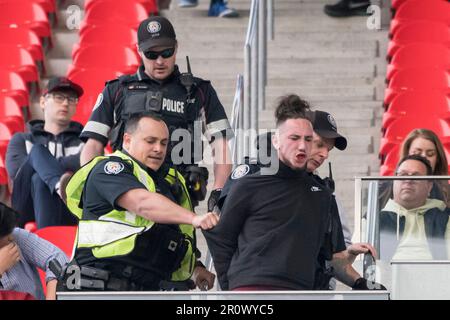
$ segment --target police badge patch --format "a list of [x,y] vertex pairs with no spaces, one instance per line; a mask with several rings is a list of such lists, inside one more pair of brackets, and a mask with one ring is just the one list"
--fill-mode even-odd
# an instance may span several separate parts
[[159,22],[155,21],[152,21],[148,23],[147,27],[147,31],[150,33],[156,33],[160,31],[161,29],[161,24]]
[[112,174],[116,175],[122,171],[123,171],[124,167],[124,164],[119,162],[112,161],[108,161],[105,165],[104,168],[104,172],[109,175]]
[[96,102],[93,108],[93,110],[97,109],[101,104],[103,101],[103,95],[101,92],[97,98]]
[[247,175],[250,170],[250,168],[248,165],[244,164],[242,165],[240,165],[232,172],[231,179],[235,180],[236,179],[242,178],[243,176]]

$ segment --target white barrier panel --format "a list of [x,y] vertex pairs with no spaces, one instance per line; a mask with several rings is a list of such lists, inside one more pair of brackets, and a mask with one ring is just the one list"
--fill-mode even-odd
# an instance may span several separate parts
[[393,300],[426,300],[430,299],[435,300],[450,300],[450,261],[406,261],[391,261],[392,269],[392,281],[391,296]]
[[259,291],[235,292],[214,291],[210,292],[57,292],[57,300],[389,300],[389,291]]

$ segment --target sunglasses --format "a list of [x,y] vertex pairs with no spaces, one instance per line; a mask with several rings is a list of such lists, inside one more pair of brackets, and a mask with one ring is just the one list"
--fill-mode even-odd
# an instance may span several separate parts
[[147,59],[154,60],[155,60],[160,56],[165,59],[169,58],[173,56],[175,52],[175,48],[169,48],[162,51],[146,51],[145,50],[144,55]]

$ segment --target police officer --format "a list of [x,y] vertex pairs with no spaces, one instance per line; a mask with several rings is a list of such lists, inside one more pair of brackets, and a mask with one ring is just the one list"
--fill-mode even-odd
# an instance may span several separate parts
[[[339,206],[336,198],[333,194],[333,198],[331,210],[330,224],[326,235],[329,240],[329,250],[320,252],[317,268],[315,289],[327,289],[335,287],[335,281],[330,281],[334,273],[344,283],[353,283],[352,288],[361,290],[374,288],[382,285],[376,284],[367,285],[367,280],[361,277],[357,271],[351,266],[358,254],[369,253],[376,257],[376,251],[369,243],[351,243],[351,233],[348,227],[340,222],[346,221],[342,210],[342,206]],[[322,187],[327,188],[333,193],[335,187],[332,177],[328,177],[323,179],[314,172],[328,159],[329,153],[334,147],[340,150],[345,150],[347,146],[347,139],[338,133],[336,122],[331,114],[317,110],[310,115],[313,121],[313,140],[311,154],[307,164],[307,169],[311,175]],[[334,260],[334,264],[342,260],[346,261],[347,266],[344,273],[339,267],[332,269],[329,261]]]
[[187,282],[193,273],[197,285],[206,283],[209,289],[213,286],[214,276],[196,263],[196,244],[194,228],[210,229],[218,222],[218,216],[212,212],[199,217],[192,212],[192,207],[183,177],[177,172],[163,165],[169,137],[168,128],[158,114],[146,113],[132,115],[125,124],[123,139],[123,150],[106,157],[100,156],[95,158],[74,174],[67,187],[67,205],[80,221],[75,254],[72,263],[81,267],[81,290],[160,290],[162,285],[169,283],[169,289],[188,287],[179,285]]
[[[174,163],[185,178],[194,203],[203,200],[206,194],[206,183],[208,176],[206,169],[193,165],[202,159],[201,135],[203,130],[212,147],[214,162],[214,184],[208,207],[211,211],[231,170],[231,164],[226,135],[232,135],[230,126],[225,111],[209,81],[194,77],[190,72],[181,73],[175,63],[178,45],[173,26],[165,17],[153,16],[141,22],[138,31],[138,52],[143,62],[136,74],[124,76],[109,82],[99,96],[93,110],[92,114],[80,137],[88,139],[81,155],[81,163],[85,164],[95,156],[102,154],[109,135],[114,150],[120,147],[124,121],[133,113],[149,110],[160,113],[167,124],[171,135],[172,151],[167,160],[170,163]],[[186,140],[185,132],[191,143],[183,144],[177,142]]]

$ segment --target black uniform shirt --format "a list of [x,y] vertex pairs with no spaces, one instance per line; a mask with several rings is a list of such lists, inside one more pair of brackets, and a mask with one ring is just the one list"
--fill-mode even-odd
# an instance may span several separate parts
[[[170,134],[175,129],[181,127],[184,120],[184,115],[187,111],[186,104],[186,99],[187,95],[186,88],[180,83],[179,78],[180,73],[176,65],[173,74],[163,81],[157,81],[150,78],[144,71],[144,67],[142,65],[138,70],[136,74],[131,76],[133,80],[144,83],[149,86],[152,91],[157,91],[162,92],[163,96],[161,113],[170,130]],[[97,99],[90,118],[81,134],[81,138],[93,138],[101,142],[106,145],[108,138],[108,134],[120,116],[119,107],[123,102],[123,98],[121,93],[123,85],[116,80],[108,83]],[[201,107],[198,116],[201,121],[204,131],[209,141],[213,137],[219,135],[224,137],[226,133],[231,134],[231,128],[224,109],[214,89],[209,82],[203,81],[200,86],[196,91],[194,103],[189,105],[191,108],[194,104]]]

